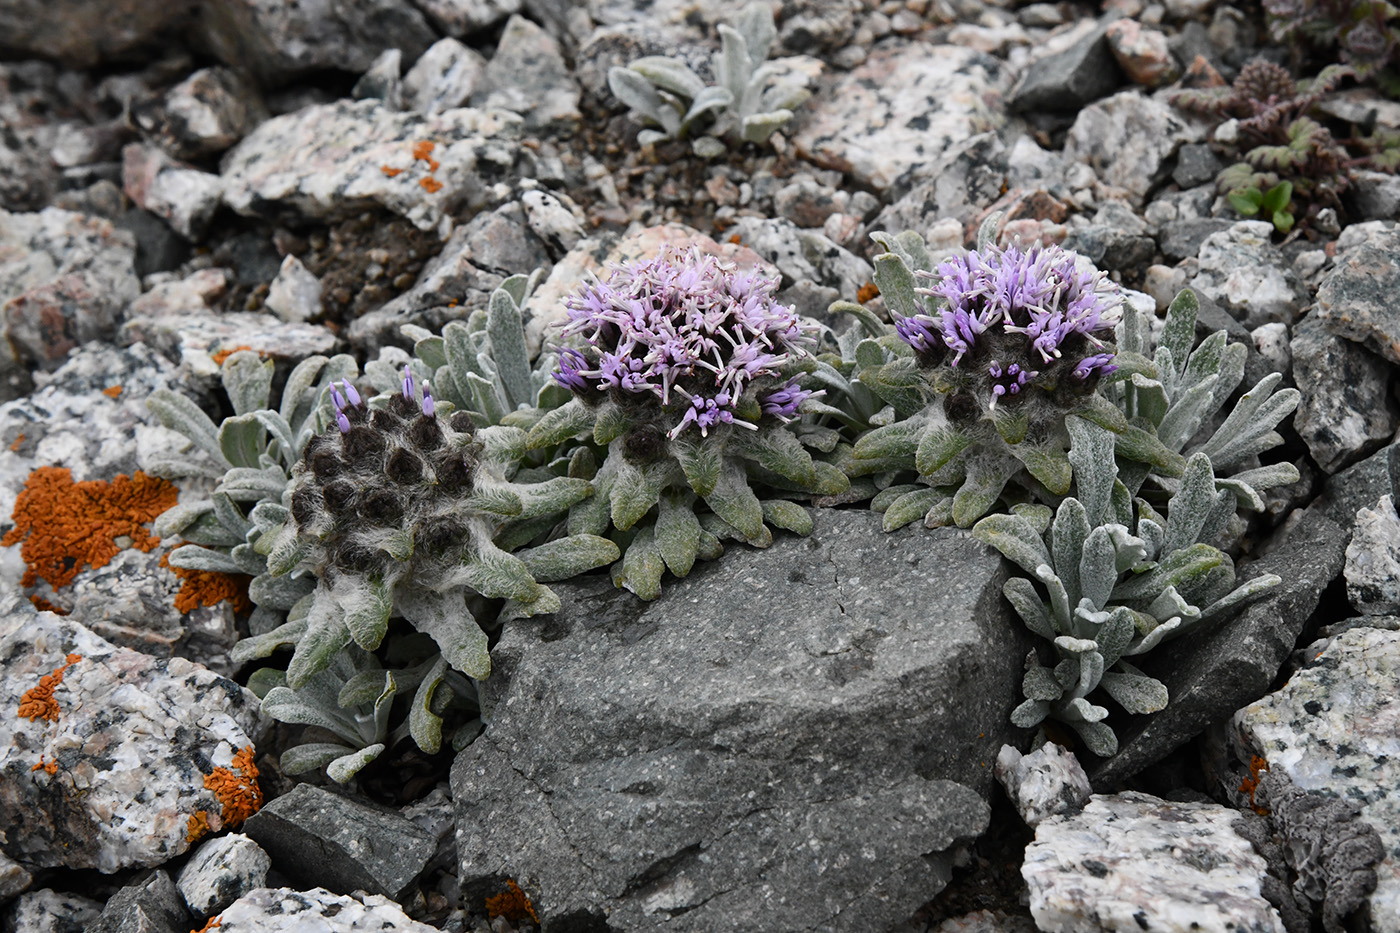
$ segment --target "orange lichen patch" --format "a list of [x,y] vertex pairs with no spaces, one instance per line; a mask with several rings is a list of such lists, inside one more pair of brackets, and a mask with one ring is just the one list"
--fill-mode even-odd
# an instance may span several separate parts
[[527,918],[538,924],[539,919],[531,902],[514,879],[507,879],[507,889],[498,895],[486,899],[485,905],[489,918],[493,920],[499,917],[503,917],[514,925]]
[[208,812],[200,809],[188,817],[187,824],[187,841],[192,844],[212,831],[208,821]]
[[67,668],[81,660],[81,656],[77,654],[68,654],[65,659],[65,663],[57,668],[51,673],[42,677],[39,684],[22,694],[17,716],[35,721],[42,719],[56,722],[60,714],[60,709],[53,697],[54,691],[63,681]]
[[211,358],[218,366],[222,366],[228,357],[236,352],[248,350],[249,351],[254,350],[251,346],[244,345],[234,347],[220,350],[211,354]]
[[122,385],[114,385],[102,390],[102,394],[110,398],[114,399],[120,396],[123,390]]
[[131,477],[120,473],[112,481],[73,482],[70,469],[46,466],[34,469],[16,500],[12,514],[15,526],[0,539],[0,545],[9,546],[23,542],[21,554],[28,568],[20,583],[27,588],[44,578],[56,589],[69,584],[87,564],[94,568],[106,565],[120,550],[114,539],[127,536],[138,550],[150,551],[160,543],[142,526],[176,504],[177,490],[170,482],[136,471]]
[[857,296],[857,301],[863,304],[872,300],[880,294],[878,287],[872,282],[867,282],[858,289]]
[[430,177],[419,180],[419,185],[430,193],[435,193],[439,191],[443,188],[443,184],[435,179]]
[[58,769],[58,765],[56,760],[45,762],[45,756],[41,754],[40,761],[30,768],[31,772],[43,770],[50,775],[55,775]]
[[212,606],[226,600],[230,602],[235,613],[241,614],[251,611],[252,606],[248,593],[251,576],[170,566],[167,554],[162,556],[159,565],[169,570],[182,580],[182,586],[174,601],[174,607],[182,613],[188,613],[202,606]]
[[431,159],[431,153],[436,146],[432,141],[423,140],[414,144],[412,153],[415,160],[422,160],[426,161]]
[[21,432],[9,446],[9,451],[17,451],[23,443],[25,439],[25,434]]
[[728,242],[734,245],[742,245],[742,239],[741,235],[736,233],[729,237]]
[[1250,808],[1260,815],[1267,815],[1270,810],[1255,804],[1255,794],[1258,788],[1260,772],[1270,770],[1267,760],[1259,756],[1252,756],[1248,775],[1242,781],[1238,789],[1242,793],[1248,793]]
[[245,747],[235,755],[231,763],[231,768],[217,767],[204,780],[204,787],[213,791],[222,806],[221,819],[225,826],[236,829],[249,817],[262,807],[263,795],[257,780],[259,773],[254,761],[254,751],[251,745]]
[[216,916],[209,919],[204,926],[197,930],[191,930],[191,933],[208,933],[212,930],[221,926],[221,916]]
[[58,615],[67,615],[70,610],[51,602],[47,599],[37,594],[33,594],[28,597],[37,610],[51,612]]
[[404,169],[387,166],[381,166],[381,172],[386,176],[390,178],[396,177],[404,171]]

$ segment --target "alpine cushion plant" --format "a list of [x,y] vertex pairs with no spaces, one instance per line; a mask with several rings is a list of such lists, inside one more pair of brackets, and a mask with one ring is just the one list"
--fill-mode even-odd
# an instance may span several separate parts
[[1188,460],[1178,489],[1160,513],[1142,498],[1134,499],[1118,477],[1112,431],[1072,416],[1067,420],[1071,435],[1077,497],[1065,497],[1054,514],[1044,505],[1019,505],[1013,514],[988,516],[977,523],[972,532],[1020,567],[1025,575],[1009,578],[1002,591],[1030,630],[1054,644],[1055,663],[1044,667],[1036,651],[1028,655],[1023,688],[1026,700],[1012,712],[1012,723],[1031,728],[1050,718],[1072,727],[1092,753],[1106,758],[1116,753],[1119,742],[1106,721],[1110,710],[1094,702],[1102,692],[1129,714],[1151,714],[1169,703],[1167,687],[1129,663],[1164,641],[1223,622],[1282,580],[1274,574],[1260,575],[1238,586],[1231,557],[1209,544],[1235,515],[1234,493],[1217,489],[1208,455],[1198,452]]
[[[897,487],[875,504],[885,510],[887,531],[922,516],[930,526],[952,522],[966,528],[992,508],[1014,478],[1029,496],[1056,500],[1069,492],[1072,481],[1065,417],[1089,407],[1101,378],[1116,371],[1113,329],[1121,315],[1122,294],[1102,273],[1082,266],[1077,256],[1056,246],[999,249],[989,241],[995,218],[985,227],[979,248],[932,270],[922,239],[915,234],[873,234],[888,250],[876,259],[876,280],[896,320],[896,331],[906,347],[871,376],[875,389],[907,417],[860,437],[847,467],[855,475],[913,468],[919,475],[920,485]],[[932,281],[930,287],[918,287],[919,278]]]
[[546,414],[530,429],[529,448],[550,447],[577,436],[606,449],[600,466],[585,447],[578,454],[597,491],[593,498],[573,506],[568,531],[602,536],[611,528],[626,554],[614,571],[614,581],[647,599],[657,597],[664,570],[685,577],[699,556],[717,556],[723,536],[766,547],[772,536],[765,523],[806,534],[812,521],[797,505],[781,499],[760,500],[753,484],[787,493],[830,494],[846,489],[847,478],[833,465],[815,461],[786,425],[815,393],[799,384],[798,376],[813,365],[809,352],[817,328],[772,298],[777,283],[692,249],[667,248],[653,259],[614,266],[606,279],[587,283],[565,303],[568,317],[558,336],[575,345],[561,348],[556,380],[575,394],[573,400]]

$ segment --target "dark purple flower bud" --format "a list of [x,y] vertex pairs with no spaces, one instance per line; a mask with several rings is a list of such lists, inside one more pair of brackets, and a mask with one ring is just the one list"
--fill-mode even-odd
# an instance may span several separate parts
[[402,397],[406,400],[412,402],[415,394],[414,387],[414,382],[411,370],[405,365],[402,387]]
[[570,348],[560,348],[559,353],[558,371],[554,373],[553,377],[557,383],[575,392],[586,392],[594,387],[583,374],[583,370],[589,364],[586,358],[580,351]]
[[999,361],[994,360],[987,369],[992,382],[991,391],[993,396],[992,405],[1006,396],[1017,397],[1039,372],[1026,370],[1015,362],[1005,366]]
[[1101,375],[1113,372],[1118,368],[1113,362],[1114,355],[1106,353],[1099,353],[1085,358],[1074,368],[1073,375],[1079,379],[1084,380],[1096,373]]
[[362,406],[362,399],[354,386],[346,379],[341,381],[345,391],[345,395],[350,404],[358,408]]
[[774,416],[785,422],[795,417],[801,404],[808,398],[825,393],[820,391],[816,392],[799,388],[796,379],[792,379],[782,388],[762,398],[760,404],[764,413]]
[[352,428],[349,420],[343,411],[337,411],[336,416],[337,424],[342,435],[348,434]]
[[433,418],[435,410],[435,404],[430,392],[429,384],[425,381],[423,385],[422,411],[424,416]]
[[331,390],[331,397],[334,409],[338,413],[342,412],[346,405],[346,400],[335,387],[332,383]]

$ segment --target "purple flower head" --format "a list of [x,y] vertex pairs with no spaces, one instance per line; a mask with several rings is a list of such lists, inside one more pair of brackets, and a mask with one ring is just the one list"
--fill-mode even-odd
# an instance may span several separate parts
[[[1002,249],[993,247],[942,262],[933,274],[934,284],[917,291],[936,300],[932,308],[896,322],[897,334],[912,347],[938,359],[942,350],[953,351],[952,367],[973,353],[983,362],[994,356],[987,368],[993,404],[1000,398],[1018,395],[1049,365],[1065,357],[1074,374],[1084,380],[1091,371],[1110,372],[1112,355],[1101,351],[1120,315],[1121,294],[1100,272],[1079,269],[1075,254],[1058,247],[1037,244],[1025,250],[1015,245]],[[1075,360],[1087,352],[1092,354],[1076,365]]]
[[564,302],[567,318],[560,335],[585,341],[588,349],[561,348],[555,381],[577,393],[612,391],[652,397],[666,410],[682,416],[668,434],[672,439],[692,423],[704,434],[714,425],[734,423],[735,406],[750,387],[762,388],[761,380],[776,377],[787,362],[803,355],[814,341],[815,326],[802,323],[793,310],[775,302],[772,297],[778,283],[755,272],[742,272],[697,248],[667,246],[655,258],[614,265],[605,279],[588,282]]
[[357,408],[362,406],[362,399],[360,395],[353,385],[347,379],[343,379],[342,384],[345,395],[349,403]]
[[337,411],[336,416],[337,425],[342,434],[348,434],[351,429],[351,424],[346,414],[342,411]]
[[346,400],[333,383],[331,386],[331,399],[335,410],[339,415],[346,406]]
[[1095,373],[1106,374],[1116,371],[1118,367],[1113,362],[1114,356],[1107,353],[1100,353],[1086,357],[1076,365],[1073,371],[1073,375],[1083,381]]
[[425,381],[422,388],[422,398],[421,409],[424,416],[433,417],[435,412],[435,404],[430,392],[429,384]]
[[764,413],[774,416],[785,422],[795,417],[801,404],[808,398],[825,393],[821,391],[816,392],[799,388],[795,378],[780,389],[767,395],[761,399],[761,406]]

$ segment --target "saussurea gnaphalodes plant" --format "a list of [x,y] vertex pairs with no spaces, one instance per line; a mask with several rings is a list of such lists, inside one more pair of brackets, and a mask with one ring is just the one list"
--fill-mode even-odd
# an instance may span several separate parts
[[[876,281],[896,319],[896,330],[909,350],[887,343],[897,355],[872,376],[875,388],[906,418],[860,437],[846,466],[854,476],[914,468],[919,484],[890,486],[872,504],[884,512],[887,531],[923,516],[930,527],[952,522],[967,528],[994,506],[1014,480],[1022,489],[1012,498],[1056,500],[1070,491],[1073,478],[1065,418],[1078,412],[1096,421],[1094,393],[1102,376],[1116,371],[1113,329],[1121,315],[1122,296],[1116,286],[1074,254],[1055,246],[999,249],[990,241],[996,218],[984,225],[979,249],[941,263],[935,271],[918,234],[874,235],[889,251],[876,258]],[[1165,450],[1148,431],[1129,429],[1118,442],[1140,457],[1180,474],[1180,458]],[[916,276],[932,282],[918,288]]]
[[808,534],[812,519],[785,495],[838,494],[849,482],[834,465],[815,461],[786,424],[812,394],[797,378],[814,364],[808,353],[815,329],[771,297],[777,283],[698,251],[669,247],[653,259],[615,266],[605,280],[593,280],[566,301],[568,317],[559,338],[574,345],[561,348],[557,380],[574,393],[574,399],[544,416],[531,430],[527,446],[541,449],[576,437],[586,443],[575,449],[576,474],[593,480],[595,496],[572,507],[567,526],[571,534],[613,535],[625,554],[613,570],[614,581],[646,599],[656,598],[665,569],[684,577],[698,558],[712,559],[722,551],[721,539],[730,538],[761,547],[771,544],[771,526]]

